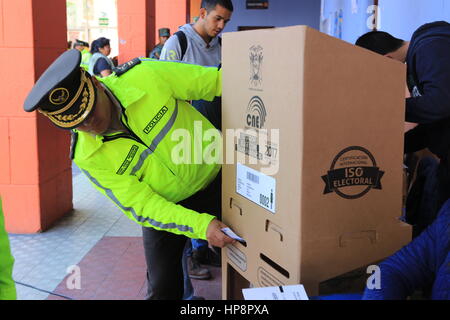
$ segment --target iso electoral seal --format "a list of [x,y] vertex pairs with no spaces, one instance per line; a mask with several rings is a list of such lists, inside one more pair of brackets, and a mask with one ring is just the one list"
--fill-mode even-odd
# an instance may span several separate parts
[[327,174],[322,176],[325,186],[324,195],[333,192],[346,199],[356,199],[363,196],[372,189],[382,189],[381,183],[381,179],[384,174],[377,166],[375,159],[371,153],[365,148],[358,146],[352,146],[343,150],[335,157]]

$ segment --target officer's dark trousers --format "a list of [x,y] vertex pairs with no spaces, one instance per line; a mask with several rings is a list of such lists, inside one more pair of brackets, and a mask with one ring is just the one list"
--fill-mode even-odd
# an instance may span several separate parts
[[[147,277],[148,289],[146,297],[147,300],[181,300],[183,297],[184,287],[182,261],[183,250],[186,243],[187,237],[164,231],[159,231],[152,228],[143,227],[143,239],[147,268]],[[208,213],[213,214],[220,213],[221,179],[221,171],[218,176],[207,188],[180,202],[178,204],[201,213]]]

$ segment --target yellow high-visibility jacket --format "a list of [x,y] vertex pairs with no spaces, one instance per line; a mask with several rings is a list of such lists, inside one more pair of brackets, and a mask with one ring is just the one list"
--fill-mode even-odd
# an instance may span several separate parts
[[1,197],[0,200],[0,300],[16,300],[16,291],[15,284],[12,277],[14,259],[11,254],[9,242],[8,235],[5,230],[4,223],[4,217],[3,215]]
[[[202,157],[212,145],[211,137],[204,137],[205,133],[218,133],[217,145],[222,146],[220,134],[209,121],[189,104],[186,100],[213,100],[215,96],[221,96],[221,71],[217,68],[175,62],[141,59],[139,63],[119,76],[114,73],[108,77],[99,79],[114,95],[122,106],[122,121],[131,133],[127,134],[120,133],[104,136],[94,135],[74,130],[77,136],[73,151],[74,161],[87,176],[98,190],[109,198],[131,219],[144,226],[184,235],[191,238],[206,239],[206,228],[214,217],[206,212],[199,213],[175,204],[203,189],[214,179],[222,166],[216,161],[207,161]],[[190,163],[180,163],[178,157],[181,149],[190,154],[186,158]]]

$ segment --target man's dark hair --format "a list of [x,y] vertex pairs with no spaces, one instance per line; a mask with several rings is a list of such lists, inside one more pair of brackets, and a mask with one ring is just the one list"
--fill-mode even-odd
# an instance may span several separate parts
[[234,8],[231,0],[202,0],[201,4],[201,8],[204,8],[209,12],[214,9],[217,5],[219,5],[232,12]]
[[368,49],[379,54],[384,55],[393,52],[397,50],[404,44],[404,40],[399,39],[394,37],[387,32],[377,31],[371,31],[359,37],[356,42],[355,45]]

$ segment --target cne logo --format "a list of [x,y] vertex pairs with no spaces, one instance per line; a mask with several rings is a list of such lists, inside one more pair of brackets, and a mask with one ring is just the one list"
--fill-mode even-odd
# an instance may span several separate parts
[[253,96],[255,97],[252,97],[248,105],[246,115],[246,123],[248,127],[257,128],[255,129],[260,129],[263,127],[266,120],[267,113],[263,102],[261,98],[257,96]]
[[69,96],[69,91],[65,88],[56,88],[50,93],[49,98],[50,102],[55,105],[60,105],[64,103],[68,100]]

